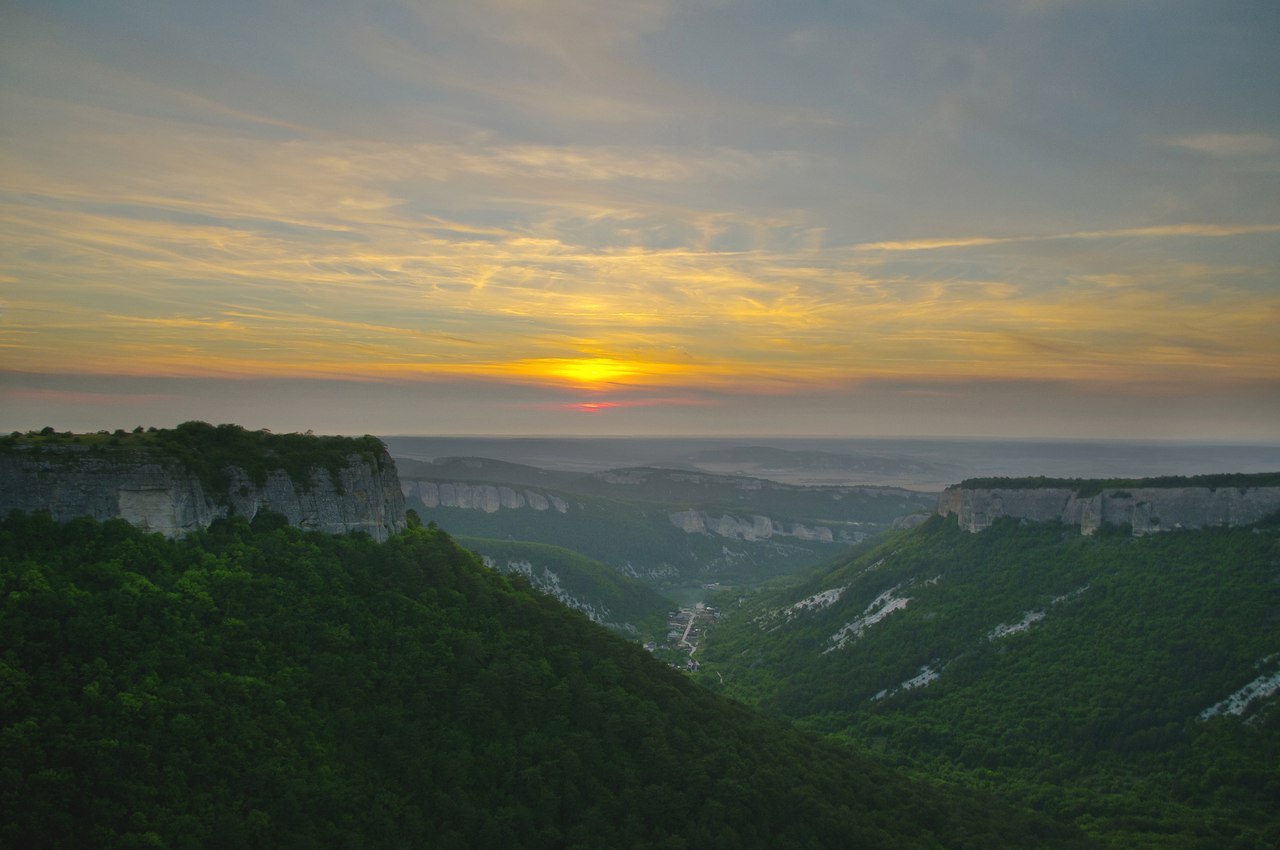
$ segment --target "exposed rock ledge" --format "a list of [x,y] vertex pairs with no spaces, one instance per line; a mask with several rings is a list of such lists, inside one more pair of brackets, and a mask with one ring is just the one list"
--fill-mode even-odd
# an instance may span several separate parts
[[269,471],[262,484],[256,484],[244,470],[233,466],[226,469],[230,484],[227,493],[206,493],[198,477],[177,460],[163,453],[135,448],[88,453],[75,446],[53,446],[34,453],[18,450],[0,453],[0,517],[14,511],[47,512],[58,522],[86,516],[102,521],[119,517],[142,529],[174,537],[202,528],[233,513],[251,519],[263,510],[283,514],[293,526],[333,533],[363,531],[379,541],[405,528],[405,506],[393,460],[385,454],[372,463],[354,453],[338,471],[338,482],[322,466],[312,469],[310,482],[296,482],[280,469]]
[[937,513],[943,516],[956,516],[960,527],[971,532],[983,531],[999,518],[1008,516],[1035,521],[1058,521],[1080,527],[1082,534],[1091,535],[1104,525],[1131,524],[1135,536],[1178,528],[1193,529],[1209,527],[1247,525],[1258,521],[1280,509],[1280,487],[1231,487],[1109,488],[1094,495],[1080,496],[1075,489],[1051,487],[1041,488],[973,489],[956,486],[947,489],[939,498]]
[[775,536],[788,536],[800,539],[830,543],[835,542],[831,528],[820,526],[809,527],[797,523],[787,524],[775,523],[770,517],[754,515],[748,519],[742,519],[728,514],[717,516],[693,510],[686,510],[670,514],[669,518],[673,525],[688,533],[701,533],[728,538],[752,541],[765,540]]
[[402,482],[404,497],[418,497],[427,508],[452,507],[481,510],[487,513],[493,513],[503,509],[531,509],[537,511],[553,510],[562,514],[568,512],[568,504],[563,498],[552,493],[526,489],[516,490],[508,486],[459,482],[443,482],[419,480],[407,480]]

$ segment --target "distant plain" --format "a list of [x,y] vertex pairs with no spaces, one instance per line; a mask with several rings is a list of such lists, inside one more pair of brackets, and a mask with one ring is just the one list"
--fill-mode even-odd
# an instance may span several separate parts
[[442,457],[484,457],[548,469],[587,472],[634,466],[695,469],[717,474],[736,474],[801,485],[877,485],[932,492],[971,477],[1043,475],[1049,477],[1143,477],[1280,470],[1280,445],[1166,442],[1058,441],[1031,440],[744,437],[673,437],[659,438],[383,436],[392,456],[424,461]]

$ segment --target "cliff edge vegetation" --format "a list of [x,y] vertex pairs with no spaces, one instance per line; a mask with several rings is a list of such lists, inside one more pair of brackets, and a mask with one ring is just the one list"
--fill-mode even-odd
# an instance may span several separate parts
[[[231,485],[228,468],[240,468],[255,485],[263,486],[270,471],[281,470],[303,489],[310,489],[314,469],[327,469],[333,481],[340,482],[340,471],[350,464],[352,454],[377,468],[387,454],[379,438],[368,435],[361,437],[293,433],[275,434],[266,429],[251,430],[235,424],[214,425],[201,421],[187,421],[172,429],[142,428],[81,434],[59,432],[51,427],[25,433],[15,432],[0,438],[0,451],[23,450],[71,460],[83,456],[102,456],[129,450],[151,451],[172,458],[197,476],[207,494],[225,494]],[[60,450],[41,453],[46,449]]]
[[1157,489],[1202,488],[1213,490],[1224,488],[1247,489],[1261,487],[1280,487],[1280,472],[1261,473],[1224,473],[1189,476],[1160,476],[1145,478],[1086,479],[1078,478],[1060,478],[1040,476],[971,478],[961,481],[956,488],[972,490],[986,489],[990,490],[1065,489],[1073,490],[1077,497],[1085,498],[1097,495],[1106,490],[1129,488]]

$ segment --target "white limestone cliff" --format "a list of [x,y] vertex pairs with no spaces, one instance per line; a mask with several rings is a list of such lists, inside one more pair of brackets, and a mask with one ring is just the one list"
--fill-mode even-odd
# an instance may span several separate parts
[[1079,526],[1082,534],[1091,535],[1104,525],[1131,525],[1135,536],[1181,528],[1189,529],[1247,525],[1258,521],[1280,509],[1280,487],[1167,487],[1108,488],[1094,495],[1080,496],[1075,489],[1062,487],[1028,488],[967,488],[956,486],[947,489],[939,498],[937,513],[943,516],[955,516],[961,528],[971,532],[983,531],[999,518],[1008,516],[1035,521],[1056,521]]
[[418,497],[427,508],[447,507],[480,510],[491,514],[503,509],[531,509],[537,511],[553,510],[562,514],[569,510],[568,503],[561,497],[552,493],[528,489],[516,490],[508,486],[465,482],[442,482],[422,480],[405,480],[401,482],[404,498]]
[[796,523],[787,524],[779,523],[766,516],[754,515],[747,519],[725,514],[719,516],[694,510],[685,510],[669,514],[669,519],[674,526],[688,533],[700,533],[732,539],[752,541],[766,540],[776,536],[787,536],[805,540],[829,543],[836,541],[831,528],[823,526],[807,526]]
[[77,445],[44,447],[37,452],[14,450],[0,454],[0,516],[14,511],[47,512],[58,522],[86,516],[102,521],[119,517],[142,529],[174,537],[209,526],[213,521],[233,514],[251,519],[264,510],[284,515],[293,526],[333,533],[363,531],[379,541],[405,528],[405,506],[393,460],[386,454],[372,462],[353,453],[334,481],[327,468],[314,468],[309,482],[294,481],[282,469],[269,472],[262,484],[256,484],[244,470],[233,466],[226,469],[231,484],[225,493],[207,493],[199,478],[175,459],[157,451],[133,448],[91,452]]

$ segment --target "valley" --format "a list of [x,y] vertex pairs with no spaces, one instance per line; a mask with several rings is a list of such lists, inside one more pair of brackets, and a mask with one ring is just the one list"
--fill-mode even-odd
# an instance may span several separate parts
[[[648,651],[712,689],[917,773],[1000,794],[1075,824],[1106,848],[1265,846],[1280,834],[1264,800],[1280,783],[1276,618],[1280,615],[1280,527],[1274,523],[1280,497],[1273,474],[1203,474],[1204,457],[1187,450],[1176,469],[1199,472],[1200,477],[977,477],[936,493],[870,486],[796,484],[823,463],[834,476],[854,467],[830,452],[703,447],[686,455],[687,468],[540,469],[480,458],[410,462],[409,500],[433,482],[441,495],[427,509],[441,522],[487,522],[504,534],[548,533],[576,511],[596,520],[562,539],[587,548],[601,530],[634,553],[658,540],[681,541],[685,560],[663,554],[659,570],[635,570],[635,561],[598,562],[683,601],[665,618],[666,632],[643,641]],[[1057,473],[1091,468],[1079,446],[1040,458]],[[828,544],[830,550],[788,551],[773,561],[747,548],[788,543]],[[879,472],[910,480],[906,454]],[[536,525],[514,520],[520,511],[547,520]],[[1095,446],[1095,462],[1106,462],[1112,448]],[[700,554],[690,540],[722,544]],[[917,473],[932,469],[926,456],[915,458]]]
[[[300,846],[374,832],[460,846],[592,847],[621,821],[633,847],[676,833],[713,846],[1202,848],[1274,846],[1280,838],[1274,800],[1280,783],[1280,524],[1273,473],[1201,477],[968,479],[940,494],[878,484],[804,485],[685,467],[547,468],[486,457],[388,458],[373,443],[189,423],[175,430],[116,435],[11,435],[0,458],[12,514],[0,527],[7,685],[15,696],[0,745],[11,770],[0,785],[8,809],[25,811],[2,835],[17,847],[44,833],[72,843],[155,844],[197,828],[198,843],[300,837]],[[237,814],[237,779],[273,752],[250,815]],[[716,449],[702,459],[780,463],[778,454]],[[46,804],[56,796],[95,810],[85,827]],[[172,519],[183,504],[200,506],[188,531]],[[103,782],[122,769],[140,780],[118,789]],[[786,462],[840,464],[815,450]],[[153,766],[154,748],[183,754]]]
[[[864,754],[716,696],[644,651],[533,589],[523,576],[501,576],[438,529],[414,523],[387,541],[307,532],[268,517],[232,518],[177,541],[116,521],[55,523],[46,515],[0,519],[0,632],[6,648],[0,782],[0,845],[27,848],[85,846],[413,846],[463,848],[844,848],[1086,848],[1078,830],[990,796],[907,774]],[[704,613],[696,611],[680,630],[680,640],[692,644]]]
[[650,642],[645,644],[645,649],[668,661],[674,667],[694,672],[700,669],[700,663],[695,657],[707,629],[713,626],[720,613],[702,602],[697,602],[692,605],[670,612],[667,617],[667,633],[664,643]]
[[1280,850],[1280,1],[380,0],[260,3],[6,0],[0,23],[0,850]]
[[795,577],[850,546],[889,528],[904,515],[927,515],[936,506],[936,494],[877,486],[800,486],[757,478],[657,467],[625,467],[586,472],[543,468],[480,457],[441,457],[429,462],[400,457],[396,460],[407,505],[427,520],[460,537],[549,546],[570,551],[663,594],[719,581],[753,585]]

